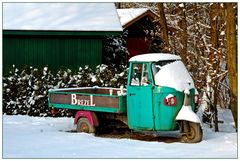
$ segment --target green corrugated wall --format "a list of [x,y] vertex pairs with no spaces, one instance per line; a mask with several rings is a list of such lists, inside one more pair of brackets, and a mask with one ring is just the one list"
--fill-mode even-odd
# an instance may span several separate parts
[[7,72],[11,67],[13,63],[19,68],[29,65],[36,67],[43,67],[48,65],[51,70],[56,71],[63,67],[69,68],[73,70],[78,70],[78,67],[88,65],[93,68],[102,62],[102,38],[98,37],[98,38],[83,36],[74,36],[58,35],[52,36],[46,35],[42,36],[32,35],[3,35],[3,72]]

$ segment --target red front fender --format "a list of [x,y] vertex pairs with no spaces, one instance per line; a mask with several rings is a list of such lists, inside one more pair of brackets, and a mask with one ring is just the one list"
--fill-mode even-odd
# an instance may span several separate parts
[[80,118],[82,117],[87,118],[90,124],[95,126],[99,126],[99,124],[98,119],[95,113],[94,112],[86,111],[78,111],[75,115],[74,121],[74,125],[75,123],[76,125],[79,119]]

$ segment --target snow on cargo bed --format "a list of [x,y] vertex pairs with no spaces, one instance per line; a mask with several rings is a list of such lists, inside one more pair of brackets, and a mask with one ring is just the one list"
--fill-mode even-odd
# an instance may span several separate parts
[[186,89],[190,89],[195,88],[193,80],[188,72],[186,68],[182,62],[178,60],[169,60],[167,61],[162,61],[154,63],[154,65],[152,66],[155,83],[156,85],[170,87],[175,89],[178,91],[183,91]]

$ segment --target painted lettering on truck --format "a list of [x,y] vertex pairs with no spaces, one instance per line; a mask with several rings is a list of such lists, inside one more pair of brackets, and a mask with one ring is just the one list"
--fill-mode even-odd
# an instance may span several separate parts
[[90,95],[89,99],[77,99],[77,95],[75,94],[71,94],[71,104],[74,105],[90,106],[95,106],[95,104],[93,102],[93,95]]

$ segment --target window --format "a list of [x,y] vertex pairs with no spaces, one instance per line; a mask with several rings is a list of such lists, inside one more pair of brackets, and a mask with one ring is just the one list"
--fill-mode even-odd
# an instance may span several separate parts
[[149,76],[147,68],[147,64],[141,64],[143,63],[139,64],[141,63],[137,64],[133,64],[132,68],[131,77],[131,84],[129,85],[134,86],[144,86],[149,85]]
[[[165,76],[170,76],[171,80],[175,76],[177,71],[179,71],[179,69],[173,70],[169,70],[167,74],[166,71],[164,74],[162,73],[161,72],[162,69],[169,69],[165,67],[167,67],[167,65],[170,65],[176,62],[179,62],[179,60],[164,60],[166,61],[161,61],[153,63],[152,62],[152,67],[153,81],[155,82],[155,86],[156,85],[161,85],[161,83],[159,84],[159,80],[164,80],[164,82],[168,82],[171,81],[167,78],[170,78]],[[179,78],[177,77],[177,79],[181,79]]]
[[152,66],[153,76],[155,76],[155,74],[159,72],[163,66],[168,65],[166,64],[170,64],[176,61],[177,60],[164,60],[166,61],[161,61],[153,63]]

